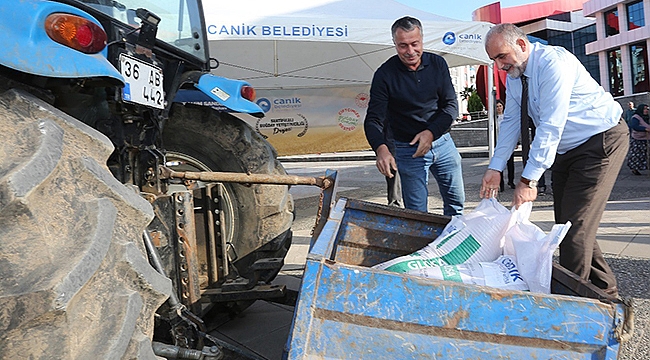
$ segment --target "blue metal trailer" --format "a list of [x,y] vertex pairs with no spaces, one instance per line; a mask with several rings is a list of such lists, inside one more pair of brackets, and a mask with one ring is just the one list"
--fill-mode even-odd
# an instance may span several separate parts
[[321,230],[314,235],[304,274],[285,355],[290,359],[540,359],[616,359],[620,342],[631,334],[631,317],[628,306],[604,293],[558,265],[553,266],[552,296],[519,291],[508,291],[492,288],[424,278],[374,269],[373,265],[418,250],[436,238],[451,218],[389,207],[357,200],[339,199]]

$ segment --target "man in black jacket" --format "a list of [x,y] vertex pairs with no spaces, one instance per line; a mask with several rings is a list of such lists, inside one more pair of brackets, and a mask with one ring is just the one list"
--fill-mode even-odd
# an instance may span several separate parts
[[[421,21],[411,17],[402,17],[394,23],[391,30],[397,54],[386,61],[374,74],[370,91],[370,101],[364,126],[367,139],[377,156],[377,167],[382,174],[390,178],[397,169],[401,178],[404,206],[409,209],[428,211],[428,177],[430,171],[436,180],[444,203],[444,214],[452,216],[462,214],[465,198],[460,155],[448,132],[458,113],[458,106],[447,63],[442,57],[424,51]],[[395,155],[391,154],[386,143],[384,123],[388,124],[394,137]]]

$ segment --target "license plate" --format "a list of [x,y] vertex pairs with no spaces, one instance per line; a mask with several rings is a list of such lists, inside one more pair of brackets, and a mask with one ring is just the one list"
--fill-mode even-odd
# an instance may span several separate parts
[[122,96],[123,100],[162,109],[164,108],[163,75],[161,69],[137,59],[121,53],[120,58],[121,73],[126,82],[122,92]]

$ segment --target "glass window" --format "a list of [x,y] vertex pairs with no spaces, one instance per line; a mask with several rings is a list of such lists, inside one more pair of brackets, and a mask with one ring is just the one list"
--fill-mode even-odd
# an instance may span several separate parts
[[628,23],[628,30],[632,30],[641,27],[645,26],[643,0],[637,1],[626,5],[627,9]]
[[549,16],[548,15],[548,19],[565,22],[571,22],[571,12],[563,12],[559,13],[553,14]]
[[560,46],[575,54],[572,36],[572,32],[553,30],[547,30],[548,38],[548,44],[551,45]]
[[619,96],[623,95],[623,81],[621,61],[621,53],[620,49],[611,50],[607,52],[608,59],[609,75],[610,93],[614,96]]
[[605,12],[604,16],[606,32],[606,36],[610,36],[619,34],[618,9],[614,9],[609,11]]
[[597,40],[596,29],[596,24],[592,24],[574,31],[573,33],[564,31],[546,29],[530,34],[526,34],[531,43],[536,42],[549,45],[562,46],[574,54],[579,60],[594,79],[601,84],[599,58],[598,54],[587,55],[585,51],[585,44],[596,41]]
[[631,67],[633,86],[633,92],[636,93],[650,91],[650,88],[648,76],[648,69],[647,65],[648,61],[647,54],[647,48],[645,43],[636,44],[630,45]]
[[161,19],[158,25],[157,38],[179,49],[189,53],[204,61],[207,60],[207,50],[203,43],[203,33],[199,5],[196,0],[126,0],[114,1],[80,0],[96,9],[132,27],[136,28],[140,26],[140,19],[135,16],[137,8],[148,9]]
[[574,53],[576,56],[595,80],[601,84],[599,59],[597,54],[587,55],[585,49],[585,44],[592,42],[597,40],[596,29],[596,25],[593,24],[577,30],[573,33],[574,39]]

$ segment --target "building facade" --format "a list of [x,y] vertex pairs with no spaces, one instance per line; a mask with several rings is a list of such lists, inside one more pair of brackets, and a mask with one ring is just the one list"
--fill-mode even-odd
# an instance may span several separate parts
[[595,55],[586,54],[585,48],[586,44],[594,41],[597,39],[595,19],[583,16],[582,10],[576,10],[562,13],[553,14],[545,18],[531,22],[517,24],[528,36],[531,42],[540,42],[549,45],[562,46],[574,54],[581,62],[594,79],[600,82],[601,76],[600,72],[599,57]]
[[477,66],[471,65],[463,66],[450,68],[450,74],[453,85],[456,92],[459,110],[459,120],[467,120],[466,116],[468,115],[468,103],[467,99],[463,99],[463,92],[466,88],[475,87]]
[[639,101],[647,102],[647,94],[650,90],[650,84],[648,72],[648,47],[650,43],[650,29],[647,25],[645,19],[650,17],[650,0],[591,0],[584,3],[583,8],[583,14],[595,18],[597,40],[586,44],[586,54],[597,56],[599,61],[601,84],[604,88],[620,99],[626,99],[643,98]]
[[[502,8],[498,2],[482,7],[474,11],[472,20],[496,23],[513,23],[522,29],[528,36],[531,42],[539,42],[550,45],[561,46],[573,53],[581,62],[592,76],[600,82],[607,77],[602,77],[602,63],[598,54],[588,53],[585,46],[597,40],[597,20],[583,12],[583,0],[553,0],[512,7]],[[498,94],[496,98],[500,98],[506,94]]]

